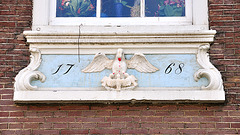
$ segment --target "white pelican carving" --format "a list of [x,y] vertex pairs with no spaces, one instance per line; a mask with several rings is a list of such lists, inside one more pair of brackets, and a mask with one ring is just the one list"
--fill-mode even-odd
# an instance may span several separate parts
[[127,72],[126,74],[127,68],[135,69],[140,72],[148,73],[152,73],[157,71],[158,69],[148,62],[148,61],[145,56],[141,53],[135,53],[133,57],[129,60],[126,60],[124,56],[123,49],[118,49],[114,60],[112,60],[106,57],[105,54],[101,53],[97,53],[94,58],[92,62],[84,69],[83,68],[82,72],[98,72],[102,71],[106,68],[108,69],[112,69],[112,73],[108,76],[110,77],[105,76],[102,80],[102,86],[109,90],[134,89],[137,85],[137,80],[134,75],[129,75]]

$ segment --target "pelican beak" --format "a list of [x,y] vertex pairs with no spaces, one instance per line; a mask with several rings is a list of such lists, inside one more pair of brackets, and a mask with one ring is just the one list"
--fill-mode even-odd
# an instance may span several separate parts
[[116,57],[117,57],[118,61],[121,61],[122,59],[123,53],[123,49],[118,49]]

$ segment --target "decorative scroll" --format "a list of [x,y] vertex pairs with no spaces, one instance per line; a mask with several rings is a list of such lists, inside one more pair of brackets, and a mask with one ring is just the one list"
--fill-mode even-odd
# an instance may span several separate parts
[[209,44],[207,44],[199,47],[197,56],[197,60],[200,65],[203,69],[199,69],[194,75],[195,82],[196,80],[197,82],[200,78],[204,77],[208,79],[209,81],[209,85],[207,86],[202,86],[202,89],[207,90],[222,90],[223,88],[221,76],[220,72],[210,63],[209,58],[209,54],[207,53],[210,47]]
[[35,48],[31,48],[30,50],[31,54],[30,58],[31,62],[30,63],[27,67],[20,71],[18,75],[16,76],[15,81],[16,81],[14,85],[16,90],[33,90],[37,89],[37,86],[33,86],[30,84],[32,80],[41,80],[39,81],[44,82],[46,79],[45,75],[40,72],[41,71],[36,71],[37,69],[40,65],[42,60],[41,58],[41,54],[39,50],[40,49]]

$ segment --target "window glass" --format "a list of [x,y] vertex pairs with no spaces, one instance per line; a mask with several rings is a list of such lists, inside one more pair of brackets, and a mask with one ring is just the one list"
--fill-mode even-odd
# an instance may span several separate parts
[[185,16],[185,0],[146,0],[145,3],[145,16],[148,17],[180,17]]
[[56,17],[95,17],[96,15],[96,0],[57,0],[56,13]]
[[140,0],[101,0],[102,6],[101,13],[101,17],[140,17]]
[[[100,17],[184,17],[185,15],[185,0],[57,0],[56,13],[56,17],[97,17],[97,13]],[[99,10],[97,10],[97,7],[99,7]],[[146,8],[141,8],[141,7],[145,7]],[[145,13],[146,14],[141,14],[141,13]]]

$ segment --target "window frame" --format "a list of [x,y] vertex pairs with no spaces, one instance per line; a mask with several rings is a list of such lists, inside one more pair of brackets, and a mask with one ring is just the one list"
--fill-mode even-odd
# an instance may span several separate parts
[[[139,26],[147,31],[149,29],[154,29],[162,31],[167,31],[171,30],[172,31],[176,31],[181,30],[179,31],[186,30],[209,30],[208,23],[208,1],[206,0],[193,0],[192,3],[192,19],[191,24],[171,23],[173,24],[167,23],[163,23],[158,25],[154,25],[150,24],[146,25],[134,24],[134,26]],[[70,32],[73,30],[78,29],[79,25],[81,25],[81,23],[75,24],[74,26],[72,23],[71,25],[72,21],[67,21],[70,23],[66,24],[57,24],[53,25],[54,23],[52,19],[51,21],[51,12],[50,14],[51,8],[51,0],[45,0],[37,1],[39,0],[34,0],[33,3],[33,19],[32,30],[43,31],[50,31],[48,32],[55,31],[60,31]],[[111,30],[112,31],[119,29],[119,25],[116,29],[114,25],[92,25],[88,24],[88,26],[101,27],[112,27]],[[124,25],[120,26],[122,30],[128,27],[130,28],[133,26],[129,23]],[[101,33],[108,33],[108,30],[103,30],[105,31],[101,31]],[[93,30],[91,31],[93,32],[97,32],[99,31]],[[160,26],[165,26],[163,27]]]
[[[185,17],[143,17],[144,15],[144,11],[145,5],[143,4],[146,0],[141,0],[141,17],[111,17],[101,18],[100,15],[100,4],[97,5],[96,10],[96,17],[56,17],[56,0],[52,0],[51,2],[50,0],[50,11],[49,24],[52,25],[81,25],[79,24],[86,25],[93,25],[98,26],[105,25],[109,25],[113,26],[118,25],[164,25],[191,25],[192,23],[192,0],[186,0],[186,13]],[[98,2],[102,0],[97,0],[97,2]]]

